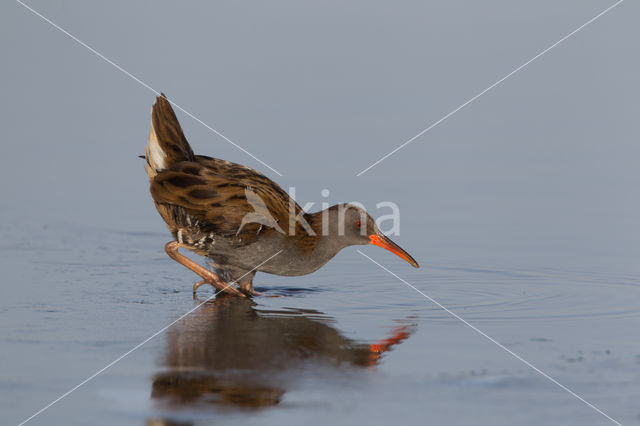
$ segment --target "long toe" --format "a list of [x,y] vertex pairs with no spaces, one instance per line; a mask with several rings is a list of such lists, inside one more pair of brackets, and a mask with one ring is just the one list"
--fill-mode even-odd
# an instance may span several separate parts
[[209,282],[205,280],[204,280],[194,283],[193,288],[193,294],[195,295],[197,291],[197,289],[203,285],[208,284],[209,284]]

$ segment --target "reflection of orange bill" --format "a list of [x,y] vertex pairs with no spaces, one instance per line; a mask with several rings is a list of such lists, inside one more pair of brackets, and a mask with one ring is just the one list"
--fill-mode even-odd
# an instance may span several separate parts
[[409,337],[409,334],[406,327],[402,326],[403,327],[398,328],[393,336],[387,339],[382,340],[377,343],[371,344],[370,347],[369,361],[371,365],[375,364],[380,357],[382,353],[388,351],[391,347],[400,343]]
[[383,235],[379,235],[370,235],[370,244],[376,245],[385,249],[386,249],[400,257],[416,268],[420,268],[418,262],[404,250],[392,241],[387,237]]

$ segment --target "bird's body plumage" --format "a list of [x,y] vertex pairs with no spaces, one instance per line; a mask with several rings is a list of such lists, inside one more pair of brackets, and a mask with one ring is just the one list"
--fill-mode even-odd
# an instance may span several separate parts
[[179,245],[209,258],[217,274],[227,282],[237,281],[242,288],[252,291],[252,279],[257,271],[286,276],[302,275],[315,271],[327,262],[342,248],[355,242],[337,238],[327,239],[322,233],[323,219],[337,215],[337,205],[327,211],[308,214],[276,183],[261,173],[248,167],[223,160],[194,154],[168,101],[164,95],[157,98],[152,111],[152,123],[148,145],[145,151],[146,169],[150,182],[150,190],[157,209]]

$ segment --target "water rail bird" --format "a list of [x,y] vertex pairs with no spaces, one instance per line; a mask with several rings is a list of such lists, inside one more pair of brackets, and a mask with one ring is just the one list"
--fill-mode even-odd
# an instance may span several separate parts
[[[162,93],[153,105],[150,135],[145,151],[146,169],[149,178],[151,195],[158,211],[166,223],[175,240],[166,244],[165,249],[170,257],[198,274],[203,279],[193,285],[194,293],[202,284],[210,284],[218,290],[241,296],[254,296],[253,279],[257,271],[284,276],[297,276],[311,273],[323,266],[343,248],[354,245],[373,244],[389,250],[417,268],[418,264],[410,255],[381,232],[373,219],[361,208],[352,204],[341,203],[315,213],[307,213],[276,183],[261,173],[246,166],[202,155],[195,155],[185,136],[168,99]],[[214,271],[209,270],[180,253],[179,248],[189,249],[209,259]]]

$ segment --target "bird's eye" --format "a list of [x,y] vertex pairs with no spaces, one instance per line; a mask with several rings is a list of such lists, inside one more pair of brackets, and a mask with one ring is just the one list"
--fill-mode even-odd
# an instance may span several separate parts
[[357,229],[360,229],[361,227],[361,221],[359,220],[355,222],[355,225]]

